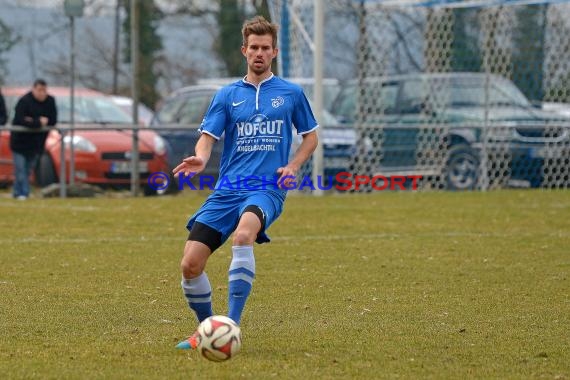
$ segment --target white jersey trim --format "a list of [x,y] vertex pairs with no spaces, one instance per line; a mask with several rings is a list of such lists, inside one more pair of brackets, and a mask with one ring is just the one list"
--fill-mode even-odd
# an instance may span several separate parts
[[263,83],[268,81],[272,79],[274,76],[274,75],[271,71],[271,75],[267,78],[261,81],[257,86],[254,84],[246,80],[247,76],[247,75],[243,78],[243,82],[250,85],[254,86],[256,89],[256,111],[259,110],[259,94],[260,88]]
[[212,133],[205,130],[202,130],[201,128],[200,132],[201,134],[205,134],[209,135],[218,141],[219,139],[220,141],[220,137],[216,136]]
[[297,134],[302,136],[309,133],[315,131],[318,127],[319,129],[319,127],[318,123],[315,127],[308,131],[302,132],[303,133],[299,133]]

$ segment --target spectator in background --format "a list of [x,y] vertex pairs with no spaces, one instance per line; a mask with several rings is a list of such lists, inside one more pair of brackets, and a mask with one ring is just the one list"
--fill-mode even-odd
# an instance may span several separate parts
[[[43,151],[48,132],[16,132],[12,131],[10,138],[10,147],[12,151],[14,164],[15,178],[13,193],[14,198],[21,200],[27,199],[30,193],[29,178],[30,173],[36,166]],[[56,125],[57,119],[57,111],[54,97],[47,94],[47,84],[43,79],[38,79],[34,82],[32,90],[20,98],[17,103],[15,108],[15,112],[12,124],[15,126],[20,126],[32,129],[38,129]]]
[[0,90],[0,126],[4,125],[6,123],[7,117],[7,112],[4,99]]

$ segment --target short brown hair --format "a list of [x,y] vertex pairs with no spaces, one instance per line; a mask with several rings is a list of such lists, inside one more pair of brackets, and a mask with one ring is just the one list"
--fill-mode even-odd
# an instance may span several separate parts
[[277,34],[278,28],[277,24],[272,23],[268,21],[262,16],[256,16],[253,18],[245,21],[242,28],[243,46],[247,47],[248,37],[253,34],[256,35],[271,35],[273,40],[272,47],[275,48],[277,44]]
[[42,86],[46,87],[47,86],[47,82],[43,79],[39,78],[33,82],[33,87]]

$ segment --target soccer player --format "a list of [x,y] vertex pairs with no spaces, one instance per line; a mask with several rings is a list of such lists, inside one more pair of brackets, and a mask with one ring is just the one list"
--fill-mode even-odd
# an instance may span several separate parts
[[[190,307],[195,313],[199,322],[212,315],[211,286],[204,269],[211,254],[225,242],[232,233],[232,259],[229,269],[228,304],[228,317],[240,324],[242,312],[251,290],[255,272],[253,244],[270,242],[265,230],[280,216],[286,196],[286,191],[301,165],[310,157],[318,143],[316,130],[318,126],[306,97],[301,88],[274,75],[271,71],[271,64],[277,53],[277,26],[258,16],[245,22],[242,29],[243,43],[241,50],[247,62],[247,74],[244,78],[219,90],[214,97],[200,127],[201,136],[195,146],[195,155],[184,159],[172,172],[176,175],[189,176],[204,169],[210,156],[213,144],[225,133],[224,145],[220,166],[220,176],[213,192],[201,207],[190,219],[187,226],[190,232],[181,263],[183,292]],[[290,162],[289,158],[293,129],[304,139]],[[196,332],[189,338],[179,343],[178,348],[190,349],[197,347]]]

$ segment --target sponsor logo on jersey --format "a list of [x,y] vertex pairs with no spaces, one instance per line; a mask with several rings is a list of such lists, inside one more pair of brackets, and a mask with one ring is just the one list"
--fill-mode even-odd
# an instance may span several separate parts
[[261,136],[281,136],[281,129],[284,123],[284,120],[269,120],[267,116],[263,114],[255,114],[248,121],[236,123],[237,133],[237,138]]

